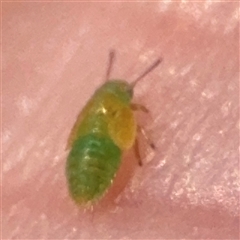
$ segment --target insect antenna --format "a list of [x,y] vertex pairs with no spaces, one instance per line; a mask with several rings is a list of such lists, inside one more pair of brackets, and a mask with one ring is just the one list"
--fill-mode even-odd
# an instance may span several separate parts
[[153,64],[148,67],[142,74],[133,81],[133,83],[131,83],[132,88],[134,88],[139,81],[143,78],[154,69],[161,63],[163,59],[161,58],[157,59],[154,63],[153,61]]
[[106,81],[109,80],[111,72],[112,72],[113,64],[115,60],[115,52],[114,50],[110,50],[109,54],[108,67],[107,65],[106,77],[105,79]]

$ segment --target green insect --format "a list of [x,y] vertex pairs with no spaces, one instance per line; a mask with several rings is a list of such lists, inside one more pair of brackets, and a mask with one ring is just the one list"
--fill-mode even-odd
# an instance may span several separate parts
[[[133,90],[137,83],[152,70],[159,65],[162,59],[158,59],[148,68],[137,79],[131,83],[121,80],[109,80],[109,76],[112,68],[113,62],[115,55],[113,50],[109,55],[109,62],[106,75],[106,81],[101,87],[97,89],[92,97],[87,103],[78,117],[71,131],[67,145],[67,149],[71,149],[67,159],[66,168],[66,175],[68,184],[69,192],[75,202],[79,204],[92,204],[101,198],[110,186],[119,168],[123,151],[127,150],[134,146],[137,154],[139,155],[137,137],[137,129],[144,130],[137,125],[133,111],[140,110],[147,112],[146,108],[139,104],[130,103],[133,97]],[[139,164],[141,165],[141,161],[139,157]],[[155,145],[151,144],[152,148]]]

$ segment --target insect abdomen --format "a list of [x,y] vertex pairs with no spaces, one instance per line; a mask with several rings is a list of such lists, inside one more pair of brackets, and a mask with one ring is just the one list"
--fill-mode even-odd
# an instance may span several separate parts
[[114,143],[109,137],[96,134],[92,133],[81,137],[74,142],[72,149],[68,157],[67,162],[66,171],[70,193],[75,201],[79,203],[85,203],[96,200],[102,196],[109,187],[119,167],[121,158],[121,150]]

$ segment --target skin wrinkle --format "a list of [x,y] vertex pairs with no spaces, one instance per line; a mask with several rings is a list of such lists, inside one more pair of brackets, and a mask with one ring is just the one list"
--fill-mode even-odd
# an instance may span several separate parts
[[[238,4],[207,1],[199,3],[184,1],[178,3],[171,1],[157,2],[127,3],[6,3],[2,3],[3,61],[3,113],[2,130],[3,152],[2,156],[3,182],[2,212],[3,216],[2,233],[5,239],[19,238],[24,239],[63,239],[67,238],[88,239],[237,239],[239,235],[239,164],[238,160],[239,134],[239,29]],[[71,128],[79,112],[92,94],[104,81],[108,53],[113,47],[118,55],[110,78],[126,79],[131,82],[153,61],[160,56],[164,59],[161,65],[144,79],[135,89],[135,102],[145,105],[150,111],[149,115],[138,115],[139,119],[150,133],[157,150],[153,153],[144,142],[140,151],[144,154],[143,167],[139,168],[133,152],[127,153],[123,160],[123,165],[117,178],[105,199],[92,210],[78,209],[72,202],[67,192],[66,181],[64,173],[67,154],[64,149]]]

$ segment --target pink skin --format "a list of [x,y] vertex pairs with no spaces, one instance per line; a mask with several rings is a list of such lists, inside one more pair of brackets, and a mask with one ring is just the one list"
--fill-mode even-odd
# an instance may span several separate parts
[[[169,1],[164,3],[3,3],[2,17],[3,87],[3,108],[2,137],[3,155],[2,167],[3,173],[2,194],[2,237],[8,239],[14,238],[29,239],[40,238],[45,239],[82,238],[87,239],[112,238],[116,239],[175,238],[205,238],[216,239],[237,238],[239,233],[238,224],[239,169],[238,162],[239,132],[238,32],[238,3],[173,3]],[[115,188],[117,194],[108,194],[104,206],[101,202],[92,211],[84,211],[73,203],[67,192],[65,173],[65,165],[67,154],[65,147],[68,136],[77,115],[96,88],[103,83],[108,54],[110,48],[116,49],[117,57],[112,74],[113,77],[125,79],[130,82],[158,57],[163,57],[163,63],[146,77],[136,86],[134,101],[145,105],[151,111],[148,116],[140,114],[138,118],[144,125],[157,147],[154,154],[146,144],[141,145],[144,167],[125,168],[119,175],[124,181],[117,180]],[[129,157],[125,158],[136,163],[136,157]]]

